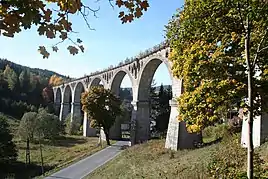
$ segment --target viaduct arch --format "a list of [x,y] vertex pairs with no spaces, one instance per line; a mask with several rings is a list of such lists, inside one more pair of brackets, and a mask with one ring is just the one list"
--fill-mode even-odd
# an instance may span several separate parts
[[[180,148],[190,148],[194,147],[194,143],[201,139],[197,134],[189,134],[187,131],[184,123],[178,121],[177,117],[178,115],[176,98],[182,93],[182,80],[173,77],[171,71],[172,64],[167,58],[170,50],[166,43],[163,43],[147,53],[126,63],[110,69],[77,79],[61,85],[53,87],[55,98],[55,107],[59,107],[60,103],[60,120],[63,120],[69,112],[73,115],[81,114],[81,105],[80,103],[81,93],[89,89],[93,86],[100,85],[101,81],[104,88],[109,89],[117,95],[119,95],[120,85],[125,75],[128,75],[132,85],[133,99],[132,103],[133,108],[131,118],[131,143],[133,144],[147,141],[150,137],[150,105],[149,103],[150,99],[149,95],[151,83],[156,70],[161,63],[163,63],[167,66],[172,83],[172,92],[173,96],[170,102],[171,110],[165,147],[177,150]],[[94,129],[90,128],[88,124],[87,114],[84,114],[83,131],[84,136],[94,135]],[[116,127],[114,127],[113,132],[117,133]]]

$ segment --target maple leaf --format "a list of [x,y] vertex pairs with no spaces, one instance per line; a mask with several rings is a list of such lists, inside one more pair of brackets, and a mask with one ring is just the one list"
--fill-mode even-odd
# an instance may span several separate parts
[[53,39],[54,37],[55,39],[55,35],[53,31],[51,30],[47,30],[46,33],[47,38]]
[[62,18],[59,22],[59,24],[63,26],[65,30],[67,30],[69,25],[68,26],[68,21],[64,18]]
[[78,54],[78,49],[76,47],[72,46],[68,46],[67,50],[68,49],[70,53],[71,54],[73,55]]
[[137,6],[135,13],[135,17],[139,18],[139,16],[140,18],[143,14],[140,8],[138,7]]
[[124,16],[124,12],[122,11],[120,12],[118,17],[120,18]]
[[50,54],[48,52],[44,46],[39,46],[39,49],[38,50],[41,55],[43,55],[43,58],[48,58]]
[[126,23],[127,21],[127,17],[125,16],[121,18],[122,24]]
[[67,37],[67,33],[65,32],[61,32],[61,35],[59,37],[63,40],[65,40]]
[[77,41],[77,43],[82,43],[82,40],[78,38]]
[[79,45],[81,46],[78,46],[82,52],[84,52],[84,48],[83,45]]
[[48,8],[46,12],[45,10],[45,13],[44,18],[46,22],[50,22],[52,13],[53,12],[49,9]]
[[144,2],[143,0],[140,4],[143,10],[144,9],[146,12],[149,6],[148,1],[146,0]]
[[42,25],[40,26],[39,26],[37,31],[39,32],[39,35],[44,35],[46,28]]
[[119,8],[124,4],[122,0],[116,0],[116,4]]
[[129,22],[132,22],[134,18],[134,15],[132,14],[128,14],[130,15],[126,16],[126,20]]
[[53,51],[57,52],[59,50],[57,46],[54,46],[52,47]]

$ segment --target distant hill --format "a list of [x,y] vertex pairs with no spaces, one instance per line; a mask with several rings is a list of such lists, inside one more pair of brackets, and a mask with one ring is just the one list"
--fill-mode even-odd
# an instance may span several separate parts
[[[163,85],[164,90],[166,90],[172,86],[170,85]],[[156,86],[155,88],[157,89],[155,91],[158,93],[160,89],[160,86]]]
[[[128,87],[126,88],[121,88],[120,91],[120,98],[123,99],[132,100],[132,96],[133,96],[132,92],[132,88]],[[164,90],[168,90],[166,89],[171,88],[171,85],[163,85]],[[160,86],[155,86],[155,92],[158,93],[160,89]]]
[[1,59],[0,57],[0,70],[4,70],[7,64],[18,74],[19,74],[24,70],[28,70],[32,73],[37,76],[41,76],[45,78],[51,78],[49,77],[55,74],[58,76],[64,78],[62,79],[67,79],[68,77],[63,75],[46,69],[32,68],[25,66],[9,61],[6,59]]
[[[126,90],[131,92],[132,95],[132,89],[129,87],[126,88],[121,88],[122,90]],[[164,90],[166,90],[172,86],[170,85],[163,85]],[[158,92],[159,92],[160,88],[160,84],[159,86],[154,87],[156,88],[155,91]]]

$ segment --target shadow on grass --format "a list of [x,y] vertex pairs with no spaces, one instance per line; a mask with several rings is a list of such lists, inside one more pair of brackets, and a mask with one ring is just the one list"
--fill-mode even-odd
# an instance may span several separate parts
[[54,141],[48,140],[44,140],[43,139],[42,144],[46,145],[57,146],[68,147],[72,147],[78,144],[83,144],[87,142],[87,140],[83,138],[77,138],[69,136],[61,136],[59,137],[55,140]]
[[[45,145],[54,146],[68,147],[72,147],[78,144],[83,144],[87,142],[87,140],[83,138],[77,138],[69,136],[60,136],[55,139],[56,140],[52,140],[44,139],[46,140],[41,140],[41,144]],[[30,143],[31,150],[35,150],[39,149],[39,146],[32,146]],[[25,141],[25,146],[19,146],[19,149],[24,150],[26,149],[26,143]],[[32,144],[39,145],[39,141],[37,140],[31,142]]]
[[[26,143],[25,141],[25,145],[21,146],[22,145],[18,146],[17,144],[17,149],[22,150],[26,150],[27,146],[26,148]],[[39,150],[39,146],[32,146],[30,143],[30,150]]]
[[217,139],[212,141],[208,142],[202,144],[202,147],[205,147],[215,144],[219,143],[224,139],[221,137]]
[[[42,174],[41,166],[40,165],[32,164],[26,166],[25,163],[17,161],[16,162],[8,163],[0,163],[0,178],[7,179],[26,179],[33,178],[39,176],[43,175]],[[44,172],[46,172],[56,167],[54,166],[44,166]]]

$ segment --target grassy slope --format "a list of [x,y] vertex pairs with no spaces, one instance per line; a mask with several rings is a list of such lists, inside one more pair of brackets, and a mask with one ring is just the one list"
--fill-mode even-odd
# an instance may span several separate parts
[[[76,136],[67,136],[60,139],[56,140],[54,144],[43,142],[42,146],[43,158],[44,164],[50,173],[59,169],[73,162],[90,155],[100,150],[102,147],[97,147],[98,139],[96,138],[87,138]],[[40,149],[39,144],[35,144],[31,143],[30,146],[31,158],[31,162],[37,165],[41,165]],[[15,143],[17,147],[18,151],[18,161],[25,162],[25,153],[26,143],[21,141],[16,141]]]
[[[100,146],[97,146],[98,142],[98,138],[94,137],[88,138],[80,136],[64,136],[54,141],[56,142],[43,141],[42,144],[43,158],[45,167],[46,175],[68,165],[73,162],[90,155],[102,149]],[[16,145],[18,152],[18,164],[10,169],[12,174],[14,169],[19,176],[20,174],[19,170],[25,170],[23,171],[24,176],[19,178],[23,178],[27,175],[36,176],[40,175],[41,169],[40,167],[41,163],[39,143],[33,144],[35,143],[30,143],[31,161],[34,165],[28,168],[28,170],[24,168],[25,166],[25,156],[26,142],[21,141],[16,135],[16,131],[19,125],[19,121],[7,115],[10,126],[11,130],[14,136],[14,141]]]
[[[130,148],[126,150],[121,154],[114,159],[95,171],[90,175],[86,178],[94,179],[117,178],[115,179],[123,178],[121,179],[136,178],[134,179],[145,178],[159,179],[166,178],[178,178],[182,179],[195,178],[209,178],[205,175],[207,163],[210,161],[210,155],[215,152],[224,149],[224,145],[221,143],[211,145],[203,148],[192,150],[185,150],[174,152],[164,149],[164,140],[152,140],[146,144],[138,145]],[[268,142],[258,149],[262,155],[262,156],[266,161],[266,165],[268,162]]]

